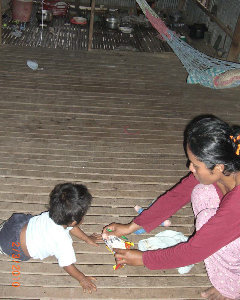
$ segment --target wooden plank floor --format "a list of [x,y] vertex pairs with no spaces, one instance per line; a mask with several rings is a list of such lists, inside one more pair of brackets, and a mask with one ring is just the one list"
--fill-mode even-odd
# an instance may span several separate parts
[[[0,51],[0,184],[0,221],[5,220],[14,212],[25,212],[35,214],[45,211],[49,192],[58,182],[71,181],[86,184],[94,197],[93,204],[86,217],[82,227],[87,233],[100,232],[103,226],[111,222],[129,222],[136,214],[133,208],[136,204],[146,207],[159,195],[174,184],[187,173],[186,160],[182,146],[183,130],[190,119],[199,114],[206,113],[213,113],[227,121],[239,123],[239,88],[222,90],[213,90],[197,86],[190,86],[185,83],[187,73],[173,53],[153,54],[139,53],[83,52],[65,51],[56,49],[28,48],[9,46],[1,46]],[[203,263],[198,263],[187,275],[181,275],[175,270],[151,271],[143,267],[139,268],[127,266],[121,270],[113,271],[114,258],[103,245],[92,247],[74,239],[74,247],[77,254],[77,265],[85,274],[96,276],[98,291],[92,295],[84,294],[76,281],[59,268],[54,257],[43,261],[33,260],[20,263],[20,288],[12,287],[12,259],[0,255],[0,299],[160,299],[201,299],[200,292],[210,286]],[[189,204],[172,217],[172,229],[180,231],[188,236],[193,232],[193,217]],[[139,236],[131,234],[130,239],[135,243],[164,229],[159,227],[150,234]],[[42,70],[33,71],[25,65],[28,59],[36,60]]]

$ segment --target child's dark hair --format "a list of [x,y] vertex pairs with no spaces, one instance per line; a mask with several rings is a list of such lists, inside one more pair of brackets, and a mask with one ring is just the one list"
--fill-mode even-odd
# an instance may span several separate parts
[[185,133],[185,148],[188,144],[188,146],[191,151],[198,159],[206,164],[207,168],[213,170],[217,164],[224,164],[224,174],[228,175],[233,172],[240,171],[240,126],[230,126],[225,122],[218,118],[212,115],[206,115],[204,116],[199,116],[194,119],[190,122],[186,128]]
[[66,183],[56,185],[50,194],[49,211],[49,216],[56,224],[61,225],[68,225],[75,221],[79,224],[83,217],[86,213],[92,201],[92,197],[88,190],[86,186],[80,184]]

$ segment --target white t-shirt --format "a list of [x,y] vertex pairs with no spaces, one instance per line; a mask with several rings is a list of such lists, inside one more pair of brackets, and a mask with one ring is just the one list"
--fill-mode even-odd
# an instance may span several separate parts
[[69,232],[73,227],[69,227],[65,229],[62,225],[57,225],[49,216],[49,212],[45,212],[30,219],[27,227],[26,236],[26,245],[29,253],[32,258],[42,260],[47,257],[53,255],[57,258],[60,267],[68,266],[76,262],[76,258],[74,250],[72,244],[73,242]]

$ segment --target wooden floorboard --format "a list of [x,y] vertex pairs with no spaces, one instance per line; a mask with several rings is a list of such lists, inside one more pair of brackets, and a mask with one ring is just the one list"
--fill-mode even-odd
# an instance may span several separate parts
[[[187,174],[185,154],[182,145],[183,131],[187,123],[196,115],[210,113],[214,114],[232,123],[239,123],[239,88],[220,90],[213,90],[195,85],[186,85],[186,71],[173,53],[150,54],[144,53],[91,51],[93,52],[67,51],[58,49],[28,48],[3,45],[0,49],[0,197],[0,221],[7,219],[15,212],[21,212],[37,214],[45,210],[51,189],[60,182],[71,181],[86,184],[94,197],[92,206],[89,210],[82,227],[86,233],[100,232],[103,226],[111,222],[129,222],[136,214],[133,208],[136,204],[146,207],[161,194]],[[201,299],[200,292],[210,285],[203,262],[196,264],[188,274],[180,275],[176,269],[151,271],[144,267],[139,268],[127,266],[121,270],[113,271],[114,258],[102,243],[99,247],[92,247],[73,238],[77,259],[77,266],[87,275],[96,276],[98,291],[90,295],[83,293],[77,282],[60,269],[54,256],[43,261],[35,260],[20,263],[20,287],[13,287],[12,259],[0,255],[0,299],[43,299],[47,300],[76,299]],[[189,203],[171,218],[172,224],[170,229],[180,231],[189,237],[194,231],[194,221],[191,207]],[[130,236],[136,247],[139,240],[150,237],[165,228],[160,227],[147,234]],[[33,71],[25,65],[28,59],[38,61],[40,70]]]

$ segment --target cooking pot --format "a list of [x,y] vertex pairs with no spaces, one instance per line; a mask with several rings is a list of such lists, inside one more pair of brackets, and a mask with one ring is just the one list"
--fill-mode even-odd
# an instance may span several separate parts
[[117,29],[119,25],[119,19],[116,17],[109,17],[107,18],[106,19],[106,23],[108,28],[111,29]]
[[38,10],[36,14],[36,16],[39,22],[40,21],[47,22],[51,22],[53,18],[53,14],[51,10]]
[[208,29],[205,24],[198,24],[196,23],[194,24],[190,26],[189,25],[190,33],[189,31],[189,36],[194,39],[200,39],[204,38],[204,34]]

